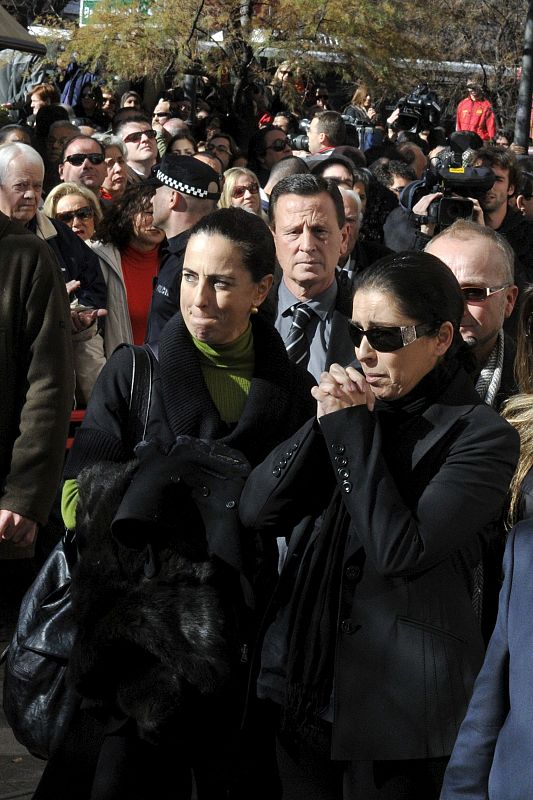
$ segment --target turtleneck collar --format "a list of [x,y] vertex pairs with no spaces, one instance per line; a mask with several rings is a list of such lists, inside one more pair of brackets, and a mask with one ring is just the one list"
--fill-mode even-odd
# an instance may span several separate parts
[[207,361],[213,366],[234,371],[250,371],[250,377],[253,371],[254,355],[252,328],[250,323],[246,330],[235,340],[229,343],[218,345],[210,345],[194,337],[191,337],[195,346],[200,353],[201,359]]
[[420,380],[418,384],[408,393],[404,396],[393,400],[377,400],[375,407],[377,411],[390,414],[401,414],[409,416],[423,413],[446,389],[455,375],[458,367],[440,363]]

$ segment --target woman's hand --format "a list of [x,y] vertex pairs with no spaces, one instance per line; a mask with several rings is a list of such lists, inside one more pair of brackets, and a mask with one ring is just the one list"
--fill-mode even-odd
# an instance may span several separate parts
[[312,388],[311,393],[318,403],[317,418],[327,414],[346,408],[359,405],[366,405],[371,412],[375,403],[375,397],[370,387],[362,374],[352,367],[343,368],[338,364],[333,364],[329,371],[321,374],[318,386]]

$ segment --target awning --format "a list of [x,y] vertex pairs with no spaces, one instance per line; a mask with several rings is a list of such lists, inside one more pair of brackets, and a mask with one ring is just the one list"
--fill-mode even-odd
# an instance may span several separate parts
[[0,5],[0,50],[5,49],[9,49],[42,55],[46,55],[46,47],[41,43],[24,28]]

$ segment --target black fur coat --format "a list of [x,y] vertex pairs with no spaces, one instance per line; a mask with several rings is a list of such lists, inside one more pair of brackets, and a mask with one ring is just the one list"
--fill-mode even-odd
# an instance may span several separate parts
[[[79,476],[79,502],[77,514],[77,534],[81,544],[80,561],[72,583],[73,600],[79,631],[69,666],[70,676],[80,694],[107,715],[136,720],[138,735],[155,743],[175,721],[178,711],[182,725],[186,714],[193,713],[195,698],[221,694],[231,685],[240,661],[248,611],[244,600],[242,571],[235,561],[235,547],[221,548],[206,532],[224,508],[231,517],[223,519],[224,531],[218,530],[224,541],[232,539],[232,528],[237,525],[237,501],[226,498],[239,494],[248,471],[246,462],[235,459],[228,470],[215,453],[216,470],[211,453],[188,471],[181,462],[182,478],[176,476],[176,458],[155,452],[141,463],[116,464],[105,462],[85,470]],[[141,493],[159,492],[152,519],[147,519],[143,502],[143,520],[132,509]],[[233,539],[238,543],[240,534],[235,527]]]

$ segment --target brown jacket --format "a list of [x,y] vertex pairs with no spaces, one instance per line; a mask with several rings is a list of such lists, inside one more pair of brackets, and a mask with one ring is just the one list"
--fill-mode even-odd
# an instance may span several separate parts
[[[69,307],[64,281],[58,265],[46,244],[0,212],[0,506],[35,520],[41,524],[45,523],[60,479],[64,458],[66,437],[74,389]],[[0,546],[0,558],[3,553],[8,544]]]

